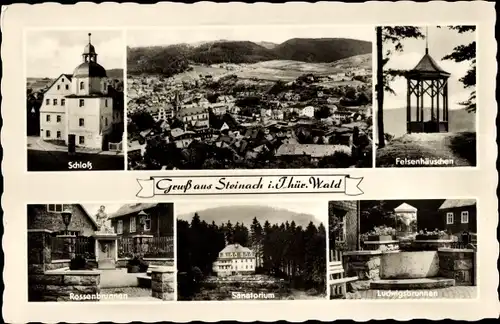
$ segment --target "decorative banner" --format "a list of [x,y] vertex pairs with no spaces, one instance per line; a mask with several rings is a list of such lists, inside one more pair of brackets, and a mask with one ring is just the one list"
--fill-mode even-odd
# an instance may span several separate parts
[[197,177],[183,176],[155,176],[148,179],[137,179],[141,188],[136,197],[145,198],[150,198],[159,195],[199,195],[222,194],[263,194],[286,193],[343,193],[349,196],[355,196],[363,194],[363,191],[358,187],[364,177],[356,178],[352,178],[348,175],[290,175],[286,176],[225,176],[221,177],[213,176],[201,176]]

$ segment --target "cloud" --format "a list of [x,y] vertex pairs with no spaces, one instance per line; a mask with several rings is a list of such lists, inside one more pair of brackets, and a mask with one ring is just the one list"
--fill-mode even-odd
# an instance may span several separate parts
[[[82,32],[78,33],[79,38],[75,39],[68,34],[78,34],[73,31],[66,32],[39,32],[29,35],[26,39],[26,73],[28,77],[48,77],[53,78],[58,76],[63,73],[72,73],[77,66],[82,63],[82,52],[87,42],[85,38],[80,36],[87,34]],[[123,40],[122,34],[118,32],[111,33],[107,32],[102,35],[98,32],[94,32],[92,38],[92,43],[95,47],[98,55],[98,63],[107,69],[120,68],[124,69],[125,61],[125,46]]]

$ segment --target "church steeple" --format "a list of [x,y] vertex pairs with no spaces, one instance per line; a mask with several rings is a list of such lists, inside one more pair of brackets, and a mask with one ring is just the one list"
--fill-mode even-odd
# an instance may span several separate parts
[[95,50],[95,48],[91,43],[91,33],[88,33],[88,43],[85,47],[82,55],[83,61],[84,62],[97,62],[97,54]]

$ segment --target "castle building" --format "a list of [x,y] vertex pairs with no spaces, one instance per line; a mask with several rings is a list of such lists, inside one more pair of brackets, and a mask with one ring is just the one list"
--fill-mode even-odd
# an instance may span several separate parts
[[121,121],[115,115],[113,111],[113,97],[108,91],[108,80],[106,70],[97,61],[97,53],[91,42],[91,34],[89,33],[89,42],[84,48],[82,55],[82,63],[76,67],[72,75],[68,74],[61,74],[52,84],[45,93],[40,111],[40,132],[43,140],[59,140],[64,141],[66,145],[75,145],[79,147],[108,150],[109,136],[113,129],[113,124]]
[[256,266],[256,258],[254,253],[249,248],[241,246],[240,244],[229,244],[219,254],[219,256],[213,264],[213,271],[220,277],[230,276],[231,275],[254,274]]

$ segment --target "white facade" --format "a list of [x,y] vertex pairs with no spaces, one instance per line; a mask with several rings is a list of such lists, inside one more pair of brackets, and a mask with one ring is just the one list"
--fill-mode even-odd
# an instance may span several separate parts
[[219,253],[219,257],[213,264],[213,270],[217,275],[221,277],[233,275],[251,274],[255,273],[256,264],[256,260],[255,255],[250,249],[242,246],[238,244],[232,244],[227,246]]
[[40,111],[40,132],[43,140],[59,140],[64,141],[66,146],[73,138],[76,146],[98,149],[107,149],[105,138],[112,130],[112,125],[121,117],[113,114],[113,98],[107,94],[107,81],[105,69],[97,63],[97,55],[89,39],[89,44],[84,48],[83,63],[76,68],[73,75],[62,74],[45,93]]

